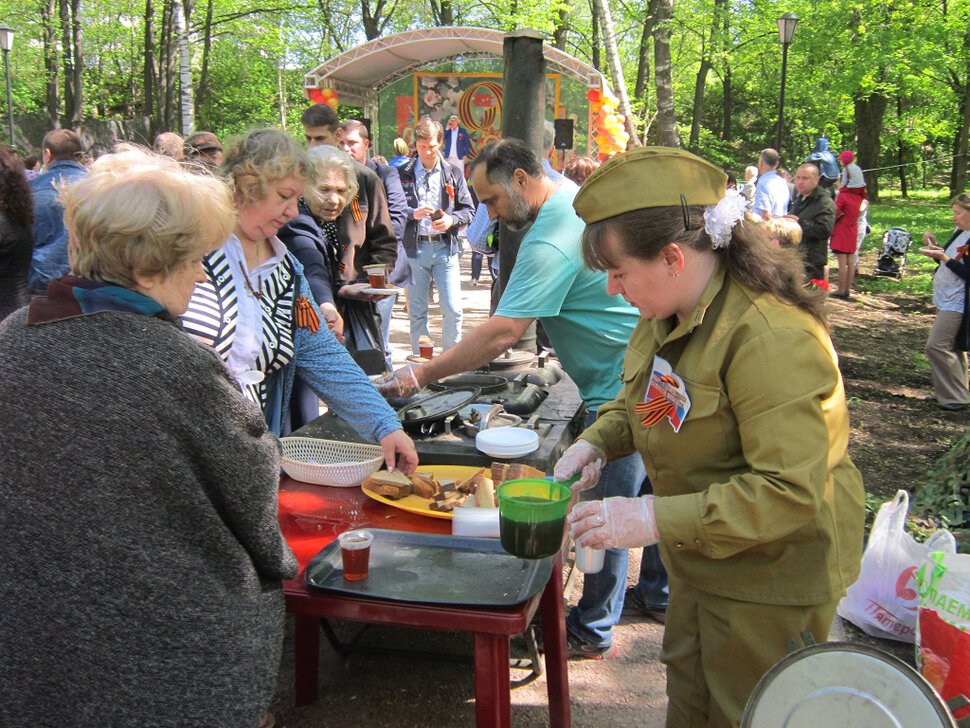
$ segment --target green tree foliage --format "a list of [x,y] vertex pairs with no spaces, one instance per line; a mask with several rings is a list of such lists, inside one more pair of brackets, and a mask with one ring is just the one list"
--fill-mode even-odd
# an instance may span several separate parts
[[[668,28],[673,102],[679,142],[718,162],[737,169],[749,164],[760,149],[773,144],[778,108],[781,56],[775,20],[785,12],[795,12],[801,20],[789,51],[783,155],[789,165],[808,154],[818,136],[828,136],[834,148],[873,149],[864,167],[887,168],[879,173],[882,184],[920,186],[924,180],[965,187],[970,63],[970,0],[722,0],[675,0]],[[191,65],[196,97],[196,125],[224,134],[263,124],[294,124],[306,102],[302,93],[302,74],[331,56],[366,41],[368,37],[447,23],[505,29],[535,27],[566,52],[605,70],[601,33],[588,0],[486,0],[195,0],[188,4]],[[161,87],[145,91],[146,64],[164,68],[164,49],[173,30],[164,20],[173,0],[152,0],[153,45],[146,54],[146,0],[0,0],[0,19],[18,31],[11,59],[15,114],[41,114],[51,106],[49,89],[56,89],[57,113],[64,114],[67,92],[60,6],[77,6],[83,49],[84,119],[130,117],[166,102]],[[659,0],[609,0],[622,68],[641,135],[656,143],[657,104],[655,50]],[[44,62],[45,29],[53,49],[54,75]],[[43,8],[52,10],[45,24]]]

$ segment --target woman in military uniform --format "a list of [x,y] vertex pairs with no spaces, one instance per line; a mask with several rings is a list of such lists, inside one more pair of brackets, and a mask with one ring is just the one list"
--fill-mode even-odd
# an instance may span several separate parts
[[638,451],[643,458],[656,495],[637,498],[610,498],[578,505],[569,516],[576,543],[597,548],[632,548],[659,543],[670,581],[670,600],[661,660],[667,665],[668,726],[737,726],[751,691],[764,673],[789,651],[788,641],[810,633],[817,642],[826,640],[838,600],[859,573],[865,500],[860,475],[847,454],[849,424],[843,385],[818,294],[802,287],[802,267],[795,253],[772,246],[735,191],[726,191],[723,171],[687,152],[664,148],[646,148],[613,158],[589,178],[573,204],[587,225],[582,249],[587,266],[607,271],[609,293],[623,295],[642,314],[625,356],[620,396],[600,409],[598,419],[556,464],[557,479],[582,471],[581,488],[595,482],[598,463]]

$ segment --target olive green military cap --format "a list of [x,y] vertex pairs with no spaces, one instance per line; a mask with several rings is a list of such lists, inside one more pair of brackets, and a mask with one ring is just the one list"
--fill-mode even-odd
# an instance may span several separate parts
[[668,147],[644,147],[612,157],[590,175],[581,187],[573,202],[576,213],[588,224],[638,209],[681,205],[681,194],[688,205],[714,205],[725,195],[727,177],[724,171],[704,159],[685,151]]

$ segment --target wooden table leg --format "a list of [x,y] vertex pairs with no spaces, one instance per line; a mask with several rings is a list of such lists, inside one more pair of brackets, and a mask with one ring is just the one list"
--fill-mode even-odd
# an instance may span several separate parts
[[509,640],[508,636],[474,633],[474,667],[477,728],[511,728],[511,713],[509,651]]
[[571,721],[571,712],[569,696],[565,622],[563,600],[561,556],[556,556],[552,574],[543,592],[540,603],[540,611],[543,629],[548,700],[551,728],[569,728]]
[[294,662],[295,666],[295,706],[302,706],[315,702],[318,697],[319,675],[319,654],[320,626],[318,617],[294,614],[295,628]]

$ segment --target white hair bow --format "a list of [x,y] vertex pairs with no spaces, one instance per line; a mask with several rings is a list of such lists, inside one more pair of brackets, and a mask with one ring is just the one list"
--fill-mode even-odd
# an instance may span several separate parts
[[705,230],[711,238],[715,249],[727,246],[731,240],[733,228],[743,217],[746,211],[746,199],[735,189],[729,189],[716,205],[707,206],[704,213]]

